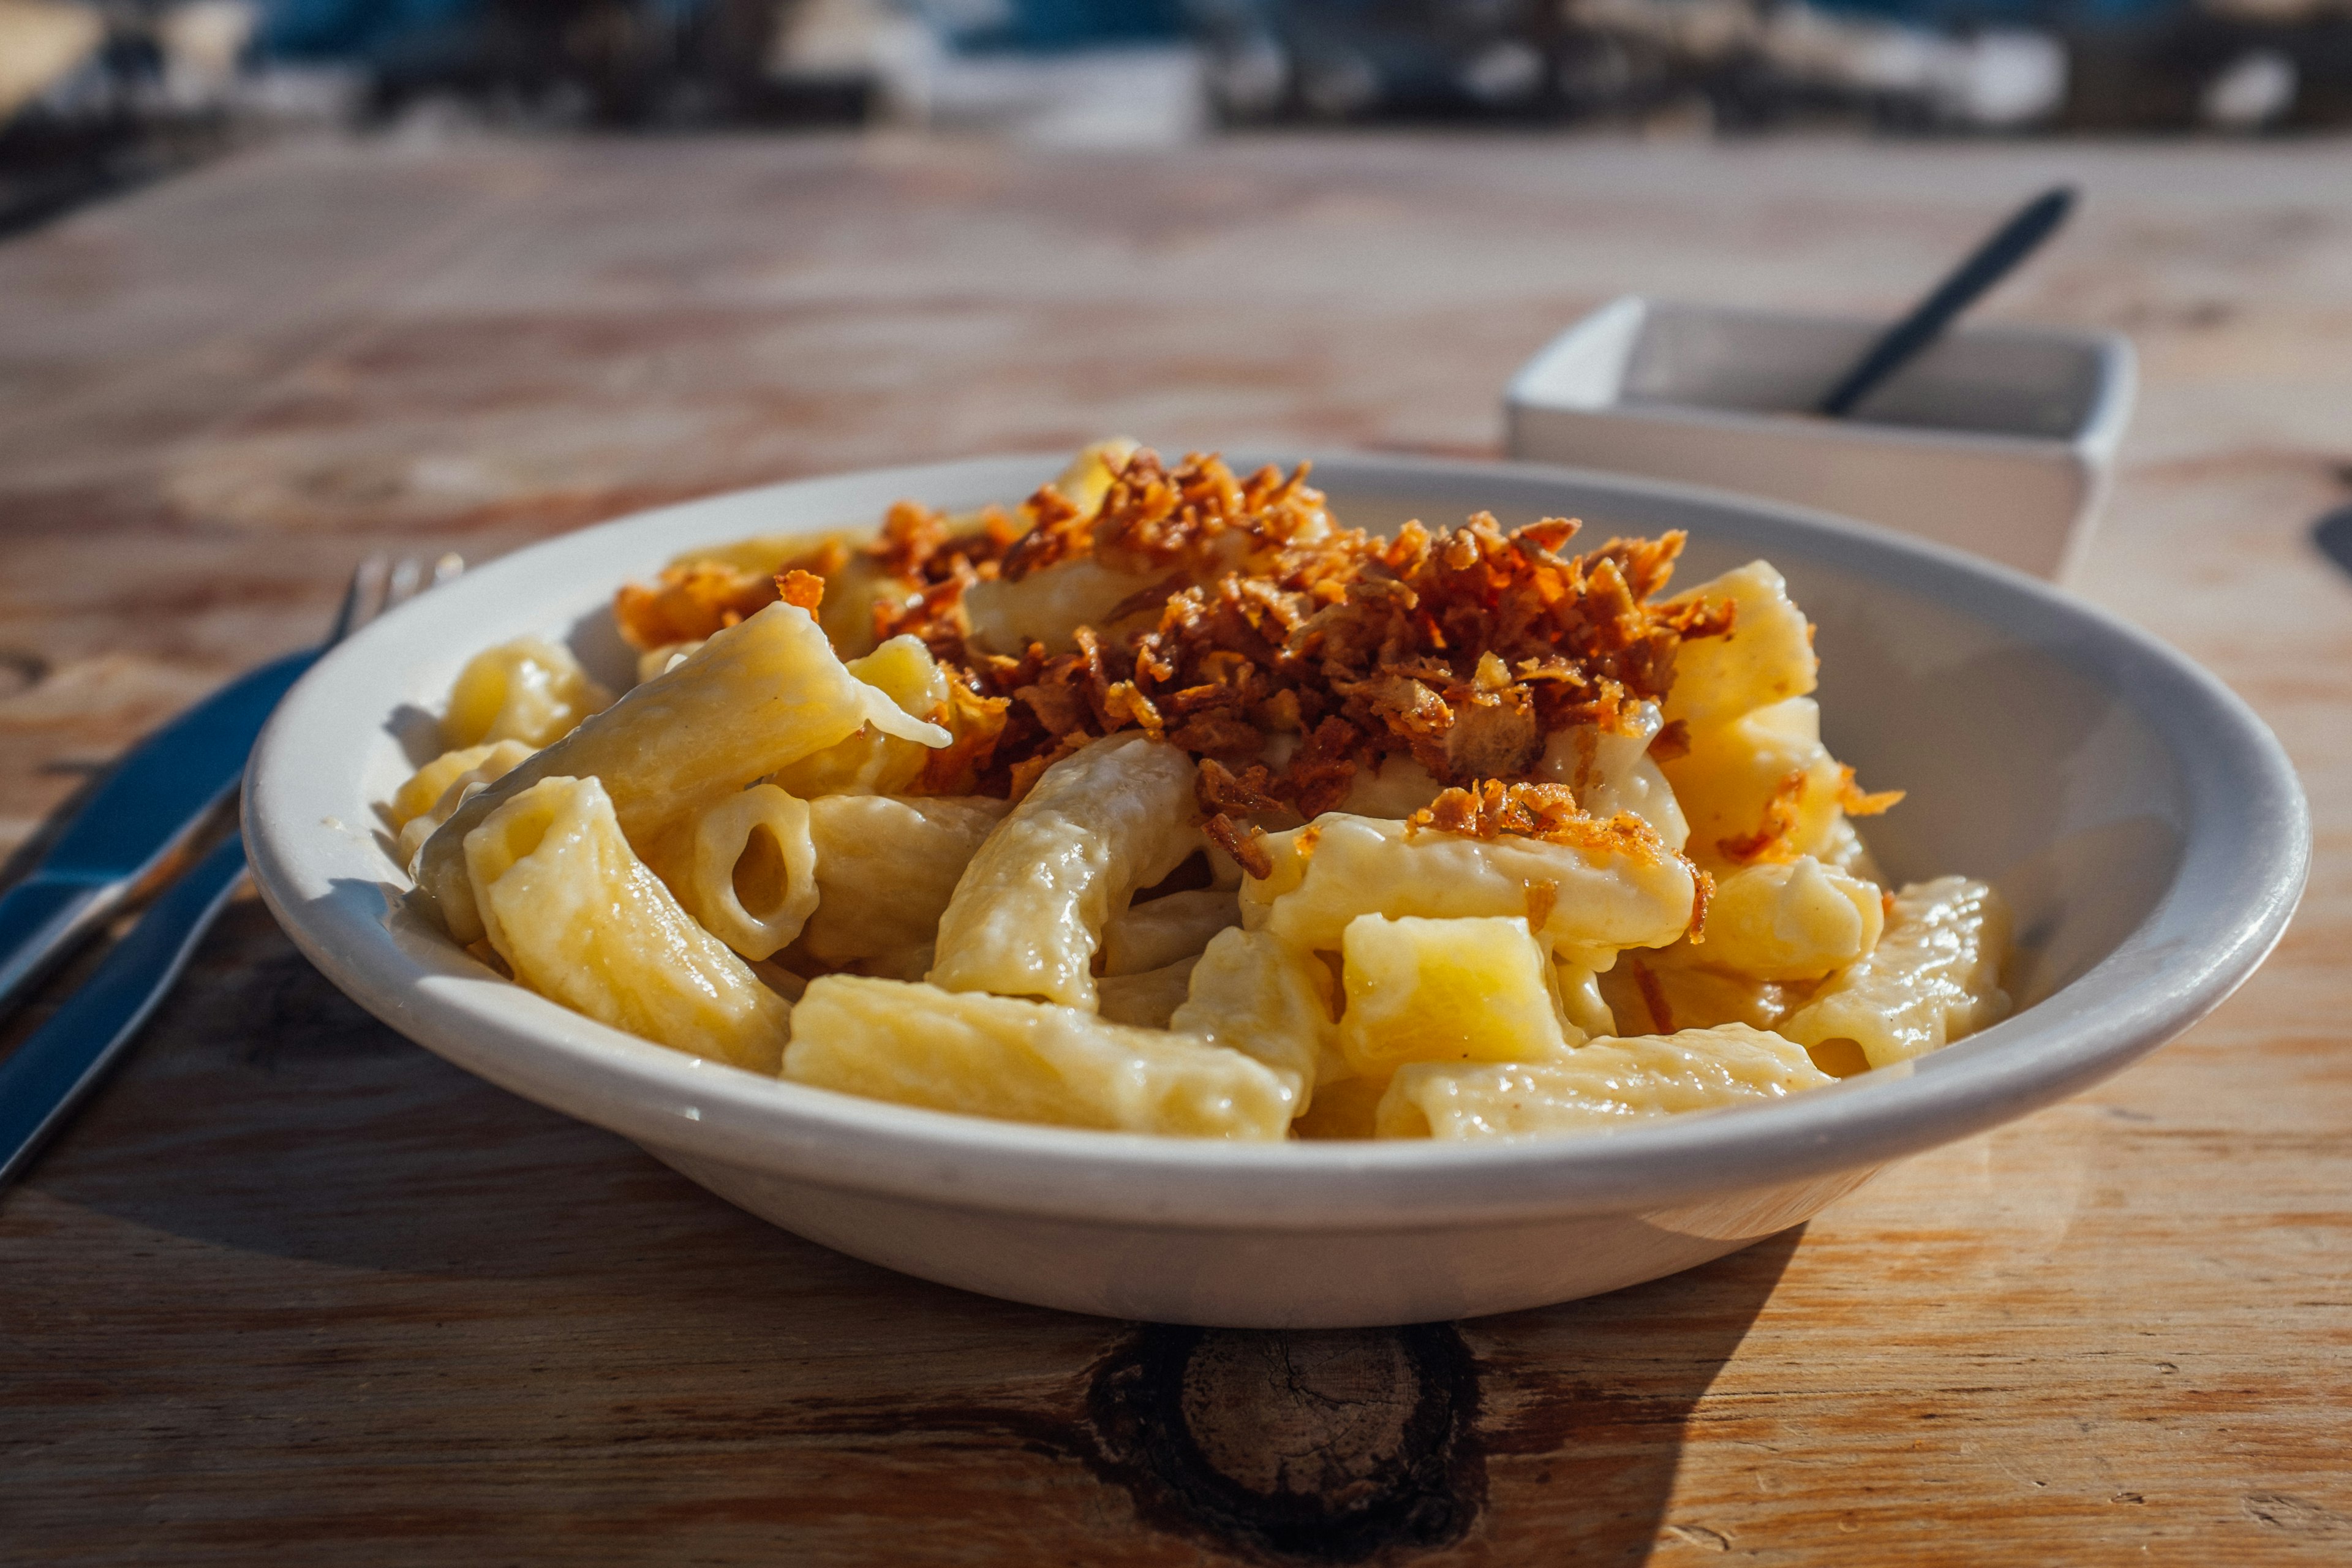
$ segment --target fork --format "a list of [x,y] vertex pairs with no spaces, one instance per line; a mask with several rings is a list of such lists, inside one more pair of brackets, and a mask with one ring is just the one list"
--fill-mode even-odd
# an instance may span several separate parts
[[404,556],[395,561],[380,552],[369,554],[355,567],[337,615],[321,649],[331,647],[384,613],[429,588],[439,585],[462,573],[466,563],[454,552],[439,555],[429,566],[417,557]]
[[[234,831],[157,896],[131,930],[57,1012],[0,1063],[0,1188],[22,1173],[41,1147],[98,1085],[175,983],[192,953],[245,875],[246,864],[241,835]],[[395,606],[462,572],[462,558],[446,553],[432,563],[371,553],[355,569],[321,652]],[[99,923],[94,919],[84,931],[60,931],[57,945],[60,948]],[[107,908],[131,890],[115,889]],[[198,823],[212,815],[199,809]]]

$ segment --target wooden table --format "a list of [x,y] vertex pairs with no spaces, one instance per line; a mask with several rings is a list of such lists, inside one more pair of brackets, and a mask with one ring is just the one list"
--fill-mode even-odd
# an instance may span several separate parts
[[[751,1221],[613,1138],[488,1089],[381,1028],[319,978],[250,900],[233,911],[111,1092],[0,1205],[0,1556],[14,1562],[313,1563],[1382,1562],[2341,1562],[2352,1560],[2352,586],[2306,541],[2352,477],[2352,145],[1669,144],[1462,136],[1239,141],[1181,153],[1095,158],[922,141],[417,141],[280,145],[0,247],[0,849],[20,843],[127,740],[237,669],[315,636],[354,556],[390,543],[481,557],[654,500],[857,465],[1070,444],[1117,428],[1175,447],[1246,438],[1488,453],[1506,373],[1566,320],[1620,289],[1790,307],[1892,308],[2023,192],[2070,176],[2089,196],[2077,226],[1995,309],[2129,331],[2146,379],[2120,489],[2079,586],[2215,668],[2282,733],[2313,795],[2320,858],[2302,914],[2266,969],[2205,1026],[2090,1095],[1892,1170],[1808,1226],[1695,1272],[1592,1301],[1403,1334],[1193,1335],[1010,1306],[886,1274]],[[1198,1451],[1171,1458],[1149,1427],[1172,1404],[1192,1415]]]

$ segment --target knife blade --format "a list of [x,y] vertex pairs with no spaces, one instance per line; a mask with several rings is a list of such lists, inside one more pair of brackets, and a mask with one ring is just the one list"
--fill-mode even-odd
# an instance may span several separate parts
[[247,869],[242,837],[233,833],[157,899],[58,1011],[0,1061],[0,1188],[13,1180],[94,1087],[175,983],[189,957]]
[[236,786],[250,751],[271,710],[321,651],[314,648],[289,655],[241,677],[143,741],[126,756],[28,875],[0,897],[0,1015],[5,1015],[23,992],[100,925],[181,847],[196,826]]

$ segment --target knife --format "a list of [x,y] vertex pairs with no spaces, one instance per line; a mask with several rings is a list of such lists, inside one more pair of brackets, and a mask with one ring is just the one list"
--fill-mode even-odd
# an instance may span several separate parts
[[5,1016],[24,991],[89,935],[165,864],[211,811],[236,788],[258,732],[279,700],[323,650],[314,647],[284,657],[236,680],[141,743],[116,768],[26,878],[0,896],[0,1016]]
[[232,834],[157,898],[89,977],[54,1015],[0,1061],[0,1188],[11,1182],[104,1074],[173,986],[194,948],[241,878],[247,864],[241,836]]

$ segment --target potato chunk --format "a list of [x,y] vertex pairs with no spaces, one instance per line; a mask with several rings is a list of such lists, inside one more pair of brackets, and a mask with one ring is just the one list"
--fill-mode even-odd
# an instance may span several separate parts
[[1371,913],[1351,921],[1345,931],[1342,949],[1347,1005],[1340,1020],[1339,1043],[1349,1065],[1363,1077],[1381,1076],[1409,1061],[1521,1060],[1543,1056],[1566,1045],[1550,964],[1523,921],[1505,918],[1391,919]]

